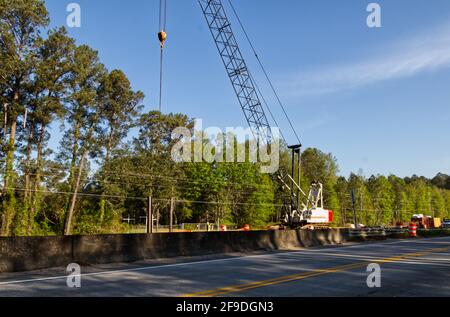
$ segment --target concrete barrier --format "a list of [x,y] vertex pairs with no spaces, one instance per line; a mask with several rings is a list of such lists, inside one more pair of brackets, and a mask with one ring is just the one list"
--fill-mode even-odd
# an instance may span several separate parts
[[421,229],[417,230],[417,233],[418,237],[424,237],[422,238],[433,237],[437,237],[450,236],[450,229],[446,228],[448,229]]
[[70,264],[73,257],[73,241],[72,237],[53,237],[24,237],[0,238],[0,272],[8,272],[25,271],[51,267],[60,266],[64,263]]
[[[373,240],[400,239],[410,238],[409,234],[408,229],[395,229],[391,228],[385,229],[371,229],[369,228],[365,230],[360,230],[350,229],[349,234],[346,239],[347,241],[356,242],[361,242]],[[417,232],[417,238],[437,237],[441,237],[450,236],[450,229],[418,229]]]
[[232,232],[187,233],[137,235],[106,235],[55,237],[16,237],[0,238],[0,272],[11,272],[35,270],[53,267],[65,266],[71,263],[77,263],[83,265],[126,262],[130,262],[147,259],[166,258],[184,256],[193,256],[237,252],[245,252],[261,250],[279,250],[304,247],[339,244],[345,242],[348,230],[342,229],[331,229],[329,230],[300,230],[270,231]]

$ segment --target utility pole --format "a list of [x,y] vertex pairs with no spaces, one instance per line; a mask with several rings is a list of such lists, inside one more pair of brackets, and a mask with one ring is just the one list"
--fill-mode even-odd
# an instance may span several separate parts
[[169,219],[170,217],[169,222],[170,220],[169,227],[169,231],[170,233],[173,232],[173,216],[175,204],[175,199],[173,196],[171,199],[170,208],[170,212]]
[[434,219],[435,217],[435,211],[432,207],[432,202],[431,193],[429,189],[428,191],[428,197],[429,205],[429,209],[432,213]]
[[353,210],[353,220],[355,225],[355,229],[357,229],[358,225],[357,224],[356,207],[355,194],[354,190],[351,191],[351,195]]
[[360,210],[362,216],[363,213],[363,193],[361,188],[360,193]]
[[341,213],[343,216],[343,224],[345,225],[347,222],[347,211],[345,207],[345,206],[344,204],[344,208],[341,202],[340,209],[341,209]]
[[152,196],[148,197],[147,218],[147,234],[149,234],[153,233],[153,218],[152,201]]
[[159,205],[156,209],[156,232],[159,232],[159,226],[160,212]]

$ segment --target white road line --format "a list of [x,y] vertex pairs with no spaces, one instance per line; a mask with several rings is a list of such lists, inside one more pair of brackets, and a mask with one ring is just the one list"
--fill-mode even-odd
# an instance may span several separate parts
[[[117,274],[131,272],[135,272],[151,270],[164,268],[179,267],[192,265],[213,263],[231,261],[254,258],[258,258],[278,256],[299,254],[306,253],[315,253],[320,254],[319,252],[323,252],[323,248],[319,249],[304,249],[300,251],[286,252],[276,252],[268,254],[263,254],[229,258],[223,259],[208,260],[182,263],[170,264],[155,266],[151,266],[128,269],[106,271],[82,274],[79,276],[85,277]],[[364,244],[359,244],[347,246],[336,246],[329,248],[335,251],[343,251],[345,249],[360,247],[398,244],[403,243],[411,243],[419,241],[417,240],[401,240],[399,241]],[[41,278],[18,280],[12,281],[0,282],[0,286],[44,281],[48,281],[61,279],[65,279],[69,276],[66,275],[62,276],[57,276]],[[443,239],[441,238],[433,238],[425,240],[429,242]],[[72,277],[76,277],[73,274]]]

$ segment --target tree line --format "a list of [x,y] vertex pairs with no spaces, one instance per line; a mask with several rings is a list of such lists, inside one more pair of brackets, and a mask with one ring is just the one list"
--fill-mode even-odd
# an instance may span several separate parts
[[[43,0],[0,0],[0,165],[1,173],[0,236],[29,235],[111,233],[124,231],[123,218],[128,215],[136,219],[145,215],[147,197],[153,197],[160,223],[167,223],[170,198],[176,197],[175,222],[212,222],[241,225],[247,223],[260,228],[277,221],[285,205],[284,192],[274,176],[260,173],[260,165],[252,163],[175,163],[171,157],[171,150],[176,140],[172,140],[172,131],[178,127],[194,128],[194,120],[183,114],[163,114],[157,111],[144,112],[142,92],[134,90],[126,75],[120,70],[109,70],[100,60],[98,52],[86,45],[78,45],[67,33],[64,27],[48,29],[49,17]],[[448,218],[450,210],[450,177],[440,173],[432,180],[416,176],[405,178],[351,174],[349,178],[340,177],[336,158],[317,149],[307,149],[302,155],[302,185],[305,189],[316,179],[324,184],[325,205],[335,212],[335,226],[352,222],[352,210],[356,208],[358,221],[365,224],[392,224],[408,220],[413,213],[424,213]],[[281,164],[287,171],[290,165],[288,148],[284,144],[281,150]],[[61,135],[58,148],[48,146],[52,135]],[[355,197],[355,205],[350,198],[352,191]]]

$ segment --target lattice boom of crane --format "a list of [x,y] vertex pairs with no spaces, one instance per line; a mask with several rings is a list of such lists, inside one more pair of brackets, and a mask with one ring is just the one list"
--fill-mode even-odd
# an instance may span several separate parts
[[199,2],[223,62],[247,121],[256,138],[268,144],[273,141],[273,135],[261,102],[249,71],[232,30],[230,22],[225,12],[222,2],[219,0],[199,0]]

